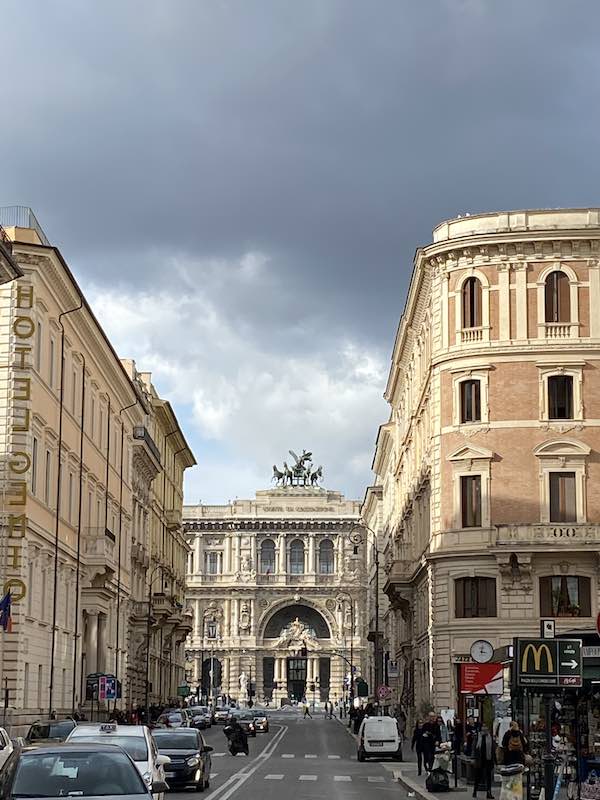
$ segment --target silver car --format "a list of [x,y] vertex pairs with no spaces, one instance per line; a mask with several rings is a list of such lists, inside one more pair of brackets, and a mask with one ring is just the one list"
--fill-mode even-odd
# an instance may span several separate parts
[[59,744],[42,746],[34,748],[17,748],[11,753],[2,770],[2,798],[27,798],[36,799],[76,797],[94,798],[128,800],[151,800],[151,791],[161,795],[168,787],[164,781],[156,781],[151,786],[147,786],[129,755],[119,746],[83,742],[79,744]]

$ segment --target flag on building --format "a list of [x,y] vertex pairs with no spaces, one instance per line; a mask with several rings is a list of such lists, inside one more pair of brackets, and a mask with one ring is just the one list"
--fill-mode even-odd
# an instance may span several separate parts
[[0,601],[0,626],[7,632],[12,632],[11,607],[11,594],[9,590]]

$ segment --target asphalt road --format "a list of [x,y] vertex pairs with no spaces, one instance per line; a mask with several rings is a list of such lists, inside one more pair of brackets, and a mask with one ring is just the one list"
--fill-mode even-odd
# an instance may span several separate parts
[[[400,766],[392,761],[377,761],[357,762],[355,740],[338,721],[325,719],[322,715],[304,721],[298,711],[270,712],[270,732],[249,739],[250,755],[232,757],[227,750],[222,725],[213,725],[211,729],[203,732],[207,743],[214,747],[212,755],[211,786],[203,795],[203,800],[254,800],[279,800],[284,793],[287,800],[305,800],[325,797],[331,800],[354,797],[369,800],[406,799],[406,792],[394,781],[393,770]],[[186,795],[188,800],[190,792],[172,792],[167,796],[168,800],[178,800]]]

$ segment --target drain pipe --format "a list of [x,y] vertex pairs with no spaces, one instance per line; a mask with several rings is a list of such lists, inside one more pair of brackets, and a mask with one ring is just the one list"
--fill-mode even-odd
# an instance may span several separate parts
[[84,435],[85,400],[86,374],[86,363],[85,356],[82,352],[81,356],[83,364],[82,369],[81,414],[79,462],[79,492],[77,538],[76,577],[75,618],[73,649],[73,671],[72,694],[72,714],[74,714],[76,709],[76,688],[77,660],[79,629],[80,575],[81,569],[80,559],[81,551],[82,494],[83,484],[83,457]]
[[65,332],[62,318],[81,309],[83,305],[83,299],[80,295],[80,301],[78,307],[60,313],[58,320],[61,330],[60,371],[59,404],[58,457],[57,480],[54,549],[53,601],[52,622],[51,651],[49,683],[48,710],[51,716],[53,709],[54,670],[56,647],[57,595],[58,583],[58,562],[61,496],[62,464],[61,454],[62,450],[63,409],[64,405],[64,358]]
[[[121,416],[123,412],[137,405],[139,401],[137,398],[134,402],[121,408],[119,412],[121,419],[120,460],[120,476],[118,533],[119,537],[118,548],[117,592],[116,621],[115,660],[115,679],[118,680],[119,656],[120,613],[121,597],[122,540],[122,512],[123,490],[123,460],[124,438],[124,424]],[[115,693],[114,707],[115,711],[117,706],[117,698]]]

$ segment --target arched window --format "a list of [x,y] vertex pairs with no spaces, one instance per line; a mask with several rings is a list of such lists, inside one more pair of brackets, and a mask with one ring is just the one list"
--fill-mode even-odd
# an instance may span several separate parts
[[304,545],[302,541],[297,539],[290,544],[289,559],[289,570],[291,574],[303,574],[305,570],[304,557]]
[[273,574],[275,571],[275,543],[269,539],[262,542],[260,549],[260,574]]
[[462,289],[462,314],[463,328],[473,328],[482,326],[482,290],[481,283],[477,277],[468,277],[464,283]]
[[545,319],[546,323],[565,323],[571,321],[570,295],[570,287],[568,275],[561,271],[553,271],[546,277],[545,284]]
[[326,539],[319,544],[319,574],[333,574],[334,570],[334,554],[333,541]]

